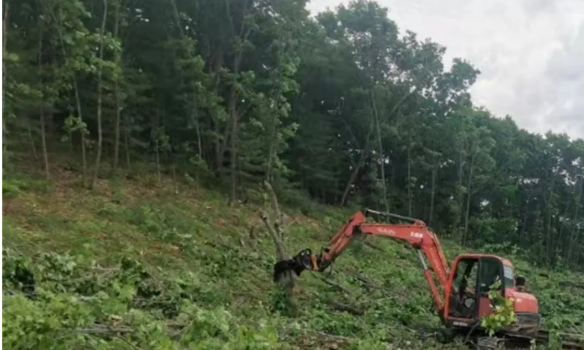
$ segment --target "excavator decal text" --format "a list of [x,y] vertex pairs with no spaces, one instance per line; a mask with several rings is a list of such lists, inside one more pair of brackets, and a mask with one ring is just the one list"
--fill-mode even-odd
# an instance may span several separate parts
[[390,236],[395,236],[395,234],[396,234],[394,230],[382,227],[381,227],[377,229],[379,230],[378,231],[383,234],[386,234]]
[[423,238],[423,234],[418,232],[411,232],[410,235],[411,237],[418,238]]

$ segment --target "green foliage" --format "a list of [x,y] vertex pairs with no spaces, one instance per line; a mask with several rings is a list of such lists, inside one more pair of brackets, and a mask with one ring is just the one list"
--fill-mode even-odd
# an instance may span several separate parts
[[488,332],[491,335],[500,330],[517,322],[517,317],[514,311],[514,300],[510,298],[505,298],[500,292],[501,281],[496,281],[490,288],[488,295],[490,302],[493,307],[492,312],[481,320],[481,326],[485,328]]
[[[343,300],[362,311],[358,323],[345,314],[330,316],[336,293],[309,300],[315,314],[302,307],[283,306],[280,296],[257,287],[273,260],[263,253],[272,248],[261,234],[248,243],[251,210],[244,206],[263,202],[256,185],[266,180],[272,183],[282,204],[298,215],[291,228],[290,244],[299,250],[311,242],[319,247],[349,214],[337,207],[386,209],[425,220],[442,238],[452,238],[463,249],[505,254],[524,264],[553,270],[554,278],[533,277],[547,323],[559,329],[582,319],[581,298],[558,285],[573,278],[562,271],[584,267],[583,193],[584,189],[584,141],[557,134],[535,135],[519,129],[510,117],[502,119],[474,104],[469,91],[480,73],[471,63],[456,58],[445,71],[443,46],[399,29],[387,10],[374,1],[356,0],[311,17],[303,0],[184,0],[135,2],[122,0],[21,0],[4,7],[3,75],[3,167],[11,175],[3,178],[3,198],[7,200],[5,224],[7,241],[22,249],[73,250],[72,255],[40,255],[39,271],[22,257],[5,261],[40,278],[34,299],[14,279],[9,286],[15,294],[6,297],[6,315],[18,319],[9,328],[8,347],[129,348],[219,347],[212,334],[233,347],[267,347],[275,340],[275,327],[286,328],[292,318],[313,329],[361,339],[350,346],[378,348],[390,335],[377,333],[377,318],[404,331],[429,315],[431,302],[426,293],[411,293],[425,282],[412,270],[381,262],[364,242],[355,245],[344,266],[364,266],[364,273],[399,295],[395,298],[370,290],[374,300],[358,297],[365,285],[336,276],[354,292]],[[101,274],[79,255],[100,254],[113,265],[125,256],[136,254],[155,265],[190,261],[181,271],[198,271],[195,276],[170,273],[171,287],[161,287],[153,276],[127,282],[128,273]],[[194,328],[190,339],[176,340],[166,320],[176,318],[182,311],[201,319],[201,334]],[[103,155],[93,193],[76,194],[75,189],[98,150]],[[269,306],[226,307],[242,297],[229,289],[241,291],[243,285]],[[134,331],[120,335],[85,330],[97,321],[121,323]],[[166,309],[136,302],[140,287],[172,301]],[[230,210],[218,194],[207,194],[214,207],[190,205],[201,200],[203,186],[230,192]],[[137,181],[147,195],[127,194],[127,180]],[[501,317],[487,321],[492,329],[508,321],[504,306]],[[270,318],[265,327],[239,320]],[[191,194],[190,203],[175,204],[182,192]],[[107,188],[112,190],[111,198],[96,201]],[[388,244],[391,258],[404,254]],[[82,286],[83,274],[98,277]],[[42,167],[47,182],[34,177]],[[51,312],[71,320],[55,322]],[[56,205],[64,198],[73,198],[71,203]],[[153,198],[172,194],[162,202]],[[182,295],[196,291],[197,298]],[[429,346],[420,340],[412,346]],[[24,332],[22,345],[15,341]]]
[[[358,240],[336,261],[331,274],[320,275],[336,285],[324,283],[310,273],[303,273],[292,305],[272,283],[273,244],[265,231],[257,225],[257,206],[227,209],[225,197],[202,189],[193,194],[185,184],[177,193],[157,192],[155,199],[144,194],[145,182],[118,180],[109,182],[112,189],[106,196],[70,187],[62,200],[33,187],[25,187],[18,198],[25,209],[6,216],[3,223],[4,345],[14,348],[36,348],[61,349],[90,346],[106,349],[130,347],[178,349],[188,347],[239,349],[244,348],[289,349],[295,346],[322,349],[334,343],[340,348],[378,347],[387,346],[417,349],[457,349],[460,344],[439,345],[431,336],[441,326],[417,262],[402,246],[383,239]],[[584,281],[579,273],[555,272],[548,276],[519,258],[511,248],[507,252],[520,273],[527,275],[530,290],[537,295],[547,328],[554,330],[568,330],[584,316],[584,310],[577,288]],[[290,251],[323,245],[350,213],[320,206],[319,221],[300,215],[285,218],[286,244]],[[451,257],[463,249],[448,240],[443,240],[447,255]],[[255,238],[249,237],[249,228],[255,226]],[[492,252],[501,253],[501,247],[491,246]],[[293,213],[282,203],[284,213]],[[492,327],[506,323],[498,319]]]
[[16,349],[42,348],[49,349],[60,349],[90,345],[106,348],[116,347],[124,342],[138,347],[146,345],[167,349],[177,349],[182,345],[192,348],[216,349],[244,349],[250,347],[261,349],[272,349],[278,342],[276,330],[265,320],[257,320],[256,324],[244,324],[221,305],[211,306],[216,301],[216,293],[196,275],[188,273],[168,279],[159,279],[150,274],[136,260],[124,259],[117,266],[105,268],[80,257],[52,254],[44,254],[33,259],[9,250],[3,250],[3,345]]

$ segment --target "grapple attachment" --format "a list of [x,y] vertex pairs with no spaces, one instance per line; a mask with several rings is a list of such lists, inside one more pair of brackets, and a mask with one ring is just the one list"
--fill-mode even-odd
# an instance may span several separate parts
[[280,276],[290,271],[294,271],[298,277],[305,269],[311,270],[313,265],[313,257],[310,249],[304,249],[297,254],[289,260],[284,260],[277,262],[274,266],[274,272],[273,279],[276,283],[280,278]]

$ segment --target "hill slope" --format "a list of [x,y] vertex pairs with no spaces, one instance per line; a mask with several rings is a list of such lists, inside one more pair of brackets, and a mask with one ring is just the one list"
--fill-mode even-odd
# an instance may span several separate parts
[[[282,299],[271,281],[272,266],[275,262],[274,246],[258,215],[260,207],[252,205],[229,207],[225,198],[217,193],[185,186],[126,181],[103,182],[95,192],[78,189],[76,176],[62,170],[56,182],[50,185],[32,180],[6,181],[4,187],[12,187],[17,197],[4,202],[3,231],[3,345],[16,349],[57,349],[91,347],[102,349],[292,349],[296,348],[399,349],[453,349],[434,342],[431,331],[440,325],[422,274],[412,252],[390,241],[370,240],[371,244],[356,241],[335,264],[331,276],[303,273],[296,297],[296,312],[281,308]],[[511,256],[519,271],[527,276],[529,288],[537,293],[548,328],[581,329],[584,312],[584,276],[538,270]],[[350,213],[329,209],[313,213],[319,220],[286,209],[286,245],[292,254],[306,247],[317,249],[324,244]],[[452,258],[463,250],[444,241],[447,257]],[[26,271],[34,273],[34,283]]]

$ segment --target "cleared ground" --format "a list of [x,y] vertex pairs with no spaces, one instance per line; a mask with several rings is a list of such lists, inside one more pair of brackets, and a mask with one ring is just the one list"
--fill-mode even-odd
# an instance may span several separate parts
[[[432,335],[439,325],[426,284],[413,252],[396,243],[379,239],[357,242],[335,263],[331,274],[302,274],[295,297],[296,307],[285,305],[272,281],[272,267],[275,262],[275,248],[259,216],[261,205],[229,205],[223,195],[191,185],[143,180],[101,181],[98,188],[92,191],[81,189],[77,175],[61,169],[54,173],[56,181],[48,183],[21,176],[4,181],[3,247],[3,345],[16,349],[46,348],[51,349],[82,348],[115,349],[315,349],[339,348],[354,349],[441,349],[466,348],[458,344],[440,345]],[[584,276],[575,273],[543,271],[507,254],[514,262],[519,273],[527,276],[528,288],[537,295],[548,328],[584,333]],[[351,213],[317,206],[309,217],[285,207],[285,240],[289,255],[307,247],[318,251]],[[464,251],[460,248],[443,240],[448,259]],[[33,272],[34,284],[26,272]]]

